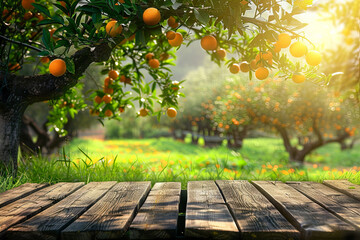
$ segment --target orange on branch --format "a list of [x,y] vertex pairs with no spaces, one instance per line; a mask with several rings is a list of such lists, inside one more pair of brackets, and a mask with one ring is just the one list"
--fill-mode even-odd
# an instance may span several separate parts
[[183,41],[183,37],[181,33],[176,32],[175,34],[176,34],[175,38],[172,40],[168,40],[169,44],[173,47],[177,47],[181,45]]
[[98,104],[100,104],[102,102],[102,98],[100,96],[96,96],[94,99],[94,101]]
[[167,60],[170,56],[168,53],[164,52],[165,53],[161,53],[160,56],[159,60],[162,61]]
[[159,68],[160,64],[159,60],[157,59],[150,59],[149,64],[150,67],[154,69],[155,69]]
[[176,117],[177,113],[176,109],[172,107],[171,107],[167,109],[167,115],[172,118]]
[[177,28],[179,24],[177,23],[176,19],[172,16],[170,16],[167,22],[170,27],[173,28]]
[[122,25],[119,24],[118,26],[117,21],[113,20],[113,21],[108,22],[106,26],[106,31],[107,33],[110,37],[114,37],[122,33],[123,28]]
[[113,84],[113,79],[109,77],[106,77],[104,81],[104,85],[106,88],[110,85]]
[[216,53],[217,58],[222,60],[223,59],[226,57],[226,53],[227,54],[225,49],[220,48],[220,49],[217,50]]
[[121,113],[125,111],[125,108],[123,107],[119,107],[119,112]]
[[110,70],[108,74],[109,78],[114,79],[112,80],[116,80],[118,78],[119,74],[116,70]]
[[291,38],[289,34],[285,33],[282,33],[278,35],[278,40],[277,45],[278,43],[279,47],[283,48],[287,48],[291,43]]
[[139,112],[140,116],[144,117],[148,115],[148,110],[144,108],[142,108],[142,110],[141,108]]
[[107,94],[108,95],[104,95],[102,99],[102,101],[106,103],[107,104],[109,104],[111,102],[112,98],[111,96]]
[[267,78],[269,74],[269,70],[267,68],[262,67],[258,68],[255,72],[255,75],[257,79],[262,80],[266,79]]
[[298,42],[300,41],[296,42],[292,44],[291,45],[289,50],[291,55],[298,58],[304,56],[307,52],[307,46],[302,42]]
[[166,34],[166,36],[168,40],[172,40],[176,37],[176,33],[173,31],[168,31]]
[[316,66],[320,64],[322,58],[320,53],[318,51],[312,50],[310,51],[306,54],[306,58],[305,58],[307,63],[312,66]]
[[256,59],[254,59],[250,62],[250,66],[252,70],[255,70],[259,67],[257,63]]
[[240,70],[245,73],[245,72],[249,72],[250,68],[250,66],[248,62],[246,61],[244,61],[240,63]]
[[33,13],[31,12],[27,12],[25,13],[23,18],[25,19],[23,20],[28,20],[32,18],[33,17]]
[[143,20],[145,24],[151,26],[155,25],[159,23],[161,19],[161,15],[158,9],[151,7],[146,9],[143,14]]
[[214,50],[216,50],[218,45],[217,42],[216,38],[214,36],[208,35],[209,36],[204,36],[201,40],[201,47],[205,50],[209,51]]
[[33,7],[32,3],[35,3],[35,0],[22,0],[21,5],[22,3],[22,7],[26,10],[30,10],[34,9],[34,5]]
[[154,58],[155,54],[154,56],[154,53],[148,53],[145,55],[145,59],[148,61]]
[[56,59],[52,61],[49,66],[49,70],[52,75],[56,77],[59,77],[65,74],[66,70],[66,62],[61,59]]
[[114,114],[113,113],[112,111],[108,109],[109,110],[106,110],[104,114],[105,114],[106,117],[110,117]]
[[236,74],[239,73],[240,69],[240,66],[239,65],[234,63],[234,64],[231,65],[229,69],[232,74]]
[[44,64],[48,63],[50,60],[48,57],[41,57],[40,62]]
[[298,83],[303,83],[305,80],[305,75],[301,73],[294,73],[292,77],[293,82]]

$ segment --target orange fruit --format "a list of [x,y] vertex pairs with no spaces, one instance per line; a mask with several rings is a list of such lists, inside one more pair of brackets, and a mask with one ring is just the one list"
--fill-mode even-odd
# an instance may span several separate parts
[[100,96],[96,96],[94,99],[94,101],[98,104],[100,104],[102,102],[102,98]]
[[250,66],[252,70],[255,70],[259,67],[257,63],[256,59],[254,59],[250,62]]
[[106,117],[110,117],[114,114],[113,113],[112,111],[108,109],[108,110],[105,111],[105,115]]
[[250,68],[250,66],[248,62],[246,61],[242,61],[244,62],[240,63],[240,70],[245,73],[245,72],[249,72]]
[[158,9],[151,7],[146,9],[143,14],[143,20],[146,25],[150,25],[151,26],[155,25],[159,23],[161,19],[161,15]]
[[273,56],[271,52],[270,51],[266,51],[268,52],[262,54],[262,58],[265,60],[271,60]]
[[292,44],[291,45],[289,51],[290,49],[290,54],[294,57],[300,57],[304,56],[307,52],[307,47],[304,43],[297,41],[299,42],[296,42]]
[[47,57],[42,57],[40,60],[41,63],[45,64],[49,62],[51,60]]
[[279,45],[277,41],[274,45],[274,48],[273,49],[275,53],[279,53],[281,51],[281,47]]
[[162,61],[166,60],[171,56],[167,53],[161,53],[159,60]]
[[320,64],[322,58],[320,53],[318,51],[312,50],[310,51],[306,54],[306,58],[305,58],[307,63],[312,66],[316,66]]
[[172,84],[172,90],[176,91],[179,90],[179,82],[177,81],[173,81]]
[[255,72],[255,75],[257,79],[262,80],[266,79],[267,78],[269,74],[269,70],[267,68],[262,67],[258,68]]
[[176,32],[175,35],[176,35],[174,39],[170,40],[168,40],[169,44],[173,47],[177,47],[181,45],[183,41],[183,37],[181,33]]
[[141,108],[139,112],[140,116],[144,117],[148,115],[148,110],[143,108],[142,109]]
[[176,33],[173,31],[168,31],[166,34],[166,36],[168,40],[172,40],[176,37]]
[[278,40],[277,45],[278,43],[279,47],[283,48],[287,48],[291,43],[291,38],[289,34],[285,33],[282,33],[278,35]]
[[35,15],[37,18],[39,22],[43,20],[44,20],[44,16],[39,13],[36,13]]
[[127,84],[131,84],[131,78],[126,77],[125,80],[126,85]]
[[114,70],[110,70],[108,74],[108,76],[112,79],[116,80],[118,78],[119,74],[118,72]]
[[303,83],[305,80],[305,75],[301,73],[294,73],[292,77],[293,82],[298,83]]
[[173,28],[177,28],[178,26],[178,24],[176,20],[173,16],[170,16],[167,22],[170,27]]
[[120,80],[120,82],[125,82],[126,81],[126,77],[123,75],[121,75]]
[[112,88],[104,87],[103,89],[104,93],[111,94],[113,94],[114,90]]
[[236,74],[239,73],[240,69],[240,66],[239,65],[234,63],[234,64],[231,65],[229,69],[232,74]]
[[117,21],[113,20],[113,21],[108,22],[106,26],[106,30],[107,34],[111,37],[114,37],[120,34],[121,34],[121,33],[123,29],[122,25],[118,25],[117,27]]
[[154,69],[155,69],[159,68],[160,64],[159,60],[157,59],[151,59],[149,62],[149,66]]
[[59,77],[65,74],[66,70],[66,62],[61,59],[56,59],[52,61],[51,62],[49,66],[49,70],[52,75],[56,77]]
[[145,55],[145,59],[148,61],[154,58],[155,55],[152,53],[148,53]]
[[106,88],[110,85],[113,84],[113,79],[109,77],[106,77],[104,81],[104,85]]
[[112,98],[111,96],[107,94],[108,95],[104,95],[102,99],[102,101],[103,101],[107,104],[111,102]]
[[227,54],[225,49],[220,48],[220,50],[219,48],[216,52],[216,56],[220,59],[224,59],[226,57],[226,53]]
[[22,4],[21,2],[23,8],[26,10],[30,10],[34,9],[34,5],[33,7],[32,3],[35,3],[35,0],[22,0]]
[[28,20],[32,18],[33,17],[33,13],[31,12],[27,12],[25,13],[23,18],[25,19],[23,20]]
[[120,114],[121,113],[125,111],[125,108],[123,107],[119,107]]
[[203,49],[209,51],[218,49],[217,48],[217,42],[216,38],[210,35],[206,36],[204,36],[201,40],[201,46]]
[[167,115],[172,118],[176,117],[177,113],[176,109],[172,107],[171,107],[167,109]]
[[50,29],[49,28],[50,37],[53,37],[53,35],[56,31],[56,29],[54,28]]

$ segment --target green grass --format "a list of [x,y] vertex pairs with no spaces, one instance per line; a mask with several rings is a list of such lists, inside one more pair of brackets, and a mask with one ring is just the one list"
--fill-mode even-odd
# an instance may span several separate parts
[[360,167],[350,168],[354,166],[360,166],[360,150],[354,149],[340,152],[340,147],[336,144],[325,146],[309,156],[307,160],[308,164],[301,166],[288,163],[288,157],[280,139],[263,138],[249,139],[245,140],[244,147],[239,151],[231,150],[223,146],[209,149],[165,138],[160,139],[128,140],[107,140],[109,141],[76,139],[69,144],[58,154],[52,156],[50,160],[42,157],[30,157],[19,161],[19,173],[16,179],[0,177],[0,192],[27,182],[41,182],[54,183],[62,181],[81,181],[85,182],[96,181],[149,181],[153,183],[163,181],[177,181],[182,182],[182,187],[186,188],[187,181],[197,180],[234,179],[263,180],[275,180],[286,181],[290,180],[309,181],[321,181],[325,179],[347,179],[360,185]]

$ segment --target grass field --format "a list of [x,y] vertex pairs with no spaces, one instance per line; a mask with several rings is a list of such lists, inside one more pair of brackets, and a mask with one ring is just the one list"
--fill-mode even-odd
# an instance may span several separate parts
[[279,181],[300,180],[322,181],[324,179],[347,179],[360,185],[360,149],[355,146],[353,150],[340,151],[340,147],[336,144],[326,146],[311,155],[307,159],[307,164],[300,166],[288,162],[286,153],[280,139],[263,138],[249,139],[245,140],[243,149],[236,151],[223,147],[209,149],[187,143],[179,142],[172,139],[162,139],[126,140],[107,140],[109,141],[76,139],[62,149],[60,153],[53,156],[50,160],[39,157],[31,157],[20,161],[19,172],[17,179],[1,179],[0,192],[27,182],[44,182],[53,183],[63,181],[106,181],[110,180],[121,181],[152,181],[152,183],[162,181],[180,181],[185,189],[187,181],[193,180],[216,179],[281,180]]

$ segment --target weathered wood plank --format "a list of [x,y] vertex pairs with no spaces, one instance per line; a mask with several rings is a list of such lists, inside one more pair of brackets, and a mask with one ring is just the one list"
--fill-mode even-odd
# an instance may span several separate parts
[[156,183],[150,192],[149,195],[130,226],[129,233],[130,239],[172,239],[176,237],[177,223],[179,208],[181,188],[181,183],[177,182],[168,182],[164,183]]
[[127,230],[136,212],[144,201],[147,195],[150,190],[151,184],[150,182],[122,182],[117,184],[111,189],[87,211],[65,229],[61,233],[63,240],[68,240],[72,239],[77,240],[106,239],[120,239]]
[[240,234],[238,229],[231,215],[219,190],[214,181],[199,181],[195,182],[188,182],[188,199],[186,211],[185,233],[185,237],[192,238],[228,239],[238,239]]
[[300,234],[273,205],[270,201],[259,192],[252,184],[245,180],[239,181],[234,181],[218,180],[217,183],[234,218],[241,233],[241,239],[264,239],[269,240],[273,239],[276,240],[300,239]]
[[40,212],[66,197],[68,195],[75,191],[83,185],[83,183],[57,183],[57,184],[44,188],[26,197],[20,199],[5,206],[0,209],[0,232],[3,232],[10,227]]
[[117,183],[115,182],[91,182],[86,185],[64,199],[24,222],[16,225],[8,229],[5,235],[5,239],[34,239],[41,240],[45,239],[48,240],[52,239],[54,240],[58,238],[60,234],[60,231],[67,227],[70,223],[76,219],[97,201],[111,188]]
[[254,181],[253,183],[278,209],[291,223],[301,231],[304,239],[314,239],[318,240],[323,239],[329,240],[330,239],[345,239],[345,237],[355,231],[354,227],[336,217],[316,203],[312,201],[308,198],[293,188],[281,182],[259,181]]
[[20,186],[1,193],[0,194],[0,208],[6,205],[19,199],[27,196],[49,185],[47,184],[29,183],[25,183]]
[[324,184],[336,190],[354,198],[360,201],[360,186],[352,183],[347,180],[324,180]]
[[287,184],[291,186],[309,198],[313,201],[317,203],[340,218],[360,229],[360,201],[357,200],[350,197],[331,188],[320,183],[312,182],[287,182]]

